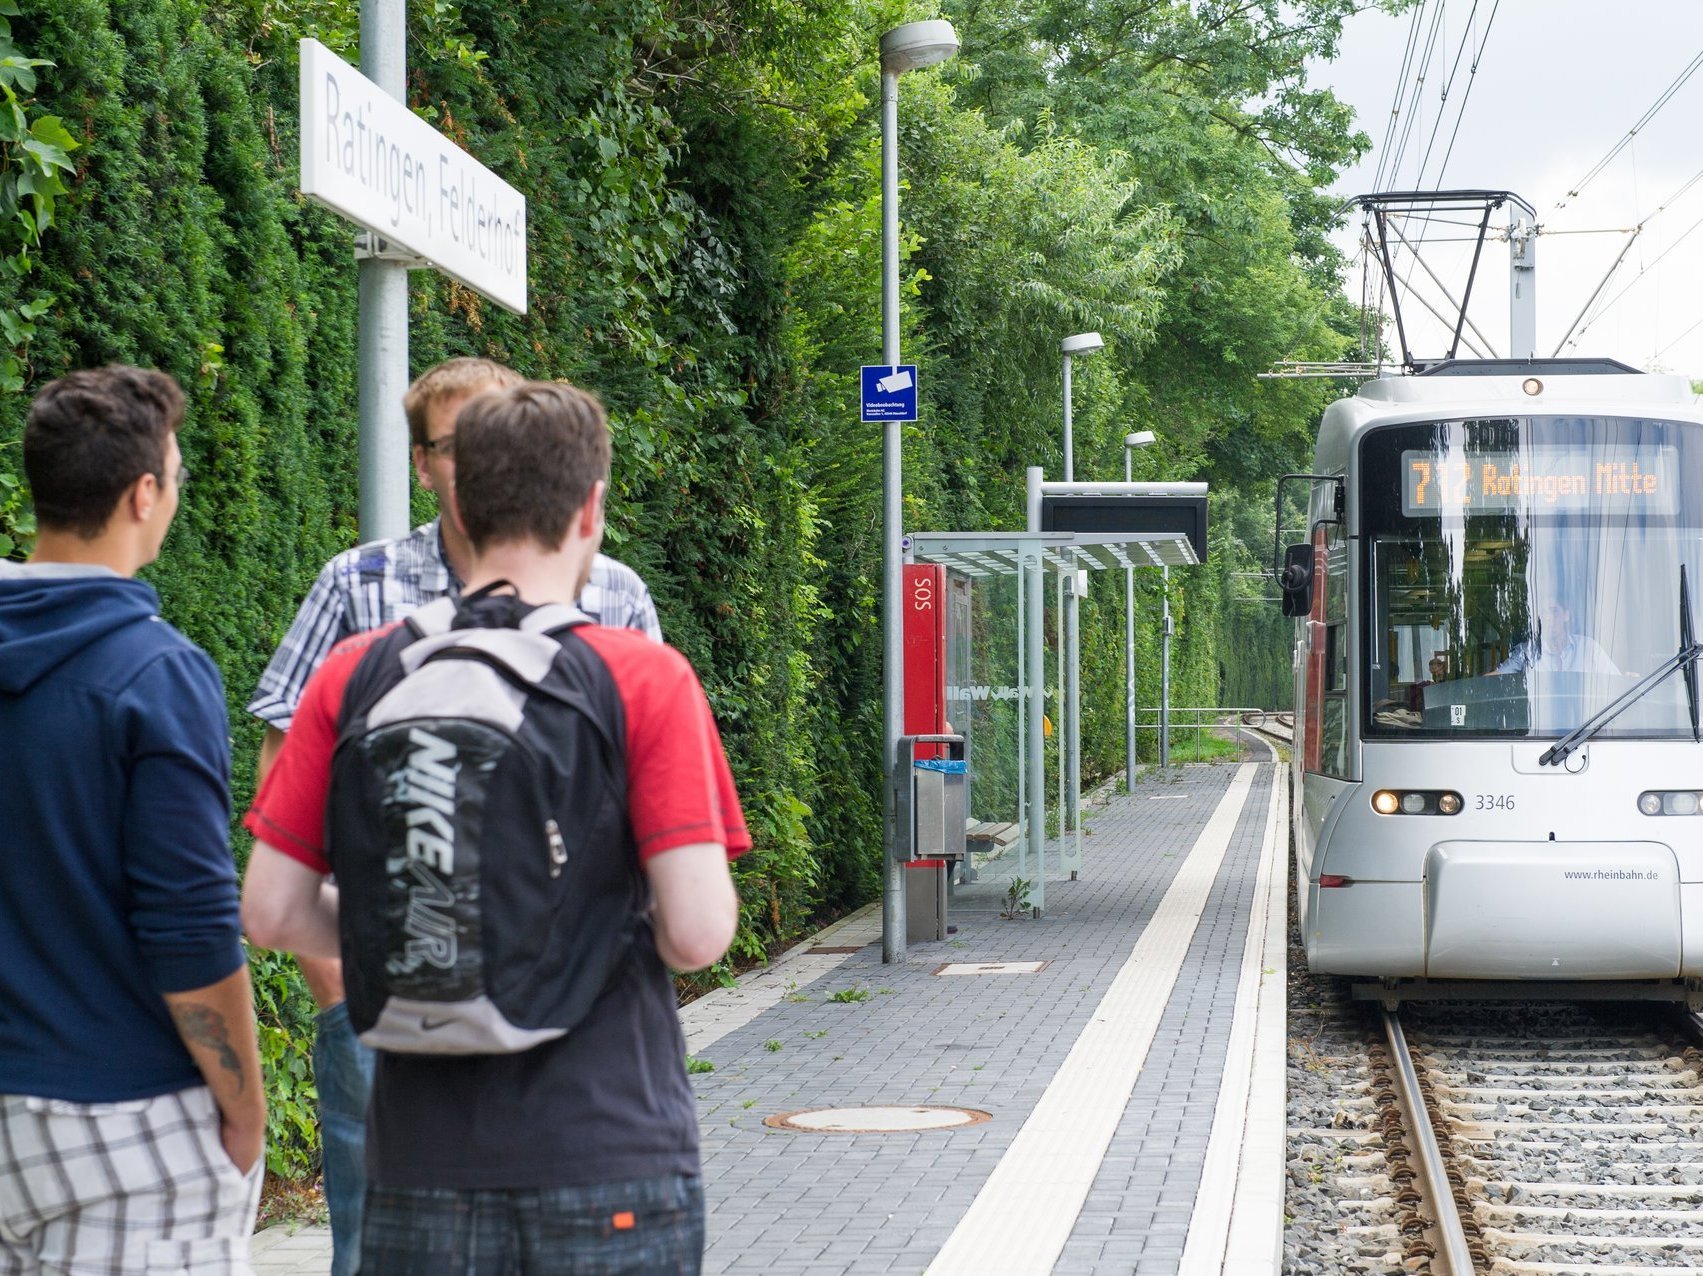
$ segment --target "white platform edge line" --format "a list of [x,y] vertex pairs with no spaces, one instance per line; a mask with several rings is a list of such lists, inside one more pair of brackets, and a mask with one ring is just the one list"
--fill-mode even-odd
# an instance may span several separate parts
[[830,974],[856,954],[811,954],[808,949],[835,939],[851,939],[860,944],[880,939],[880,904],[879,900],[837,921],[809,939],[795,945],[769,965],[746,972],[731,987],[715,989],[680,1008],[678,1012],[688,1054],[696,1055],[779,1003],[786,996]]
[[1012,1143],[928,1269],[928,1276],[1024,1276],[1049,1274],[1072,1231],[1136,1083],[1250,791],[1259,764],[1241,766],[1103,998]]
[[[1228,1269],[1234,1251],[1246,1248],[1249,1228],[1258,1229],[1274,1216],[1270,1207],[1275,1204],[1275,1230],[1266,1235],[1269,1252],[1260,1266],[1241,1270],[1274,1276],[1280,1260],[1283,1174],[1281,1154],[1284,1112],[1282,1048],[1277,1051],[1275,1076],[1268,1071],[1272,1063],[1269,1047],[1273,1034],[1281,1048],[1286,1026],[1283,911],[1287,877],[1287,823],[1284,813],[1287,777],[1281,762],[1272,763],[1273,778],[1223,1076],[1178,1276],[1217,1276]],[[1275,1202],[1264,1156],[1273,1121],[1279,1137]],[[1278,944],[1274,960],[1273,935]]]
[[1287,765],[1278,763],[1273,807],[1278,811],[1275,834],[1276,860],[1271,880],[1258,1023],[1254,1048],[1255,1093],[1251,1097],[1243,1160],[1226,1251],[1224,1276],[1275,1276],[1281,1269],[1287,1181],[1287,903],[1289,895],[1289,777]]
[[1276,781],[1274,775],[1240,966],[1233,1014],[1214,1114],[1178,1276],[1217,1276],[1223,1267],[1242,1164],[1254,1068],[1254,1053],[1261,988],[1260,972],[1265,948],[1273,854],[1272,824],[1276,813]]

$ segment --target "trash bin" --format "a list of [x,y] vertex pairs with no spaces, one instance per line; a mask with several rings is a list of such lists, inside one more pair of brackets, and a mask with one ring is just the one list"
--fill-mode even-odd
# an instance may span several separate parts
[[923,759],[913,762],[913,830],[912,855],[918,858],[962,859],[966,852],[966,823],[968,776],[967,762],[962,759]]
[[906,938],[910,943],[943,940],[947,934],[947,861],[941,857],[909,861],[905,864]]

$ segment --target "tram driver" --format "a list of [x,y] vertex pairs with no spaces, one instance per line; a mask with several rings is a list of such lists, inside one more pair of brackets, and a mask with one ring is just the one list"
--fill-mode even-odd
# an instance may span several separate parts
[[1576,629],[1571,608],[1558,597],[1544,597],[1534,612],[1536,627],[1532,636],[1516,644],[1507,657],[1493,670],[1497,675],[1531,670],[1541,672],[1571,672],[1620,675],[1620,669],[1596,640]]

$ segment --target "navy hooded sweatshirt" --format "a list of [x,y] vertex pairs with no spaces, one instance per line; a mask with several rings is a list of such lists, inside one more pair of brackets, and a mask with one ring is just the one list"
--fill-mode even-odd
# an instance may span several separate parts
[[147,1097],[200,1084],[201,1075],[174,1028],[162,995],[215,984],[242,965],[237,885],[229,844],[229,730],[220,677],[210,658],[158,616],[158,596],[150,586],[95,566],[0,563],[0,1093],[97,1103]]

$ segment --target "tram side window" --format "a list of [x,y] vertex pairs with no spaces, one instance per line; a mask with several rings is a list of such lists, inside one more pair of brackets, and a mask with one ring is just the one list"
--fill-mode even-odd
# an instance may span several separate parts
[[1321,729],[1320,771],[1326,775],[1348,778],[1347,720],[1348,652],[1347,599],[1347,549],[1340,525],[1330,524],[1316,529],[1324,540],[1324,559],[1326,566],[1323,595],[1324,609],[1324,691],[1320,715]]

